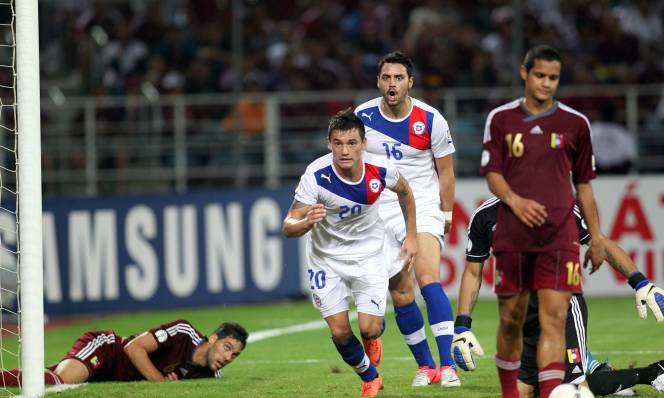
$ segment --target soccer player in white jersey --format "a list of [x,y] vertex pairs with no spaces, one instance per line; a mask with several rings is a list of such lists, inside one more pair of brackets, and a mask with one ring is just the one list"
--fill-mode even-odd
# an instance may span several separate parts
[[411,190],[405,179],[390,161],[365,152],[367,144],[363,122],[349,109],[335,115],[328,125],[328,147],[331,152],[311,163],[305,171],[295,192],[294,200],[283,223],[282,231],[286,237],[297,237],[309,232],[307,242],[308,271],[313,303],[328,324],[336,348],[345,362],[355,369],[362,380],[361,396],[374,397],[382,387],[382,378],[366,354],[360,341],[354,336],[348,316],[349,304],[352,299],[357,307],[360,332],[364,339],[378,338],[382,330],[388,283],[382,252],[385,230],[378,213],[377,199],[386,188],[396,193],[406,227],[406,235],[401,250],[402,266],[408,269],[414,264],[417,252],[415,201]]
[[[440,257],[444,236],[451,226],[455,184],[453,161],[454,148],[447,122],[435,108],[408,95],[413,83],[413,62],[401,52],[392,52],[379,61],[377,83],[381,96],[366,102],[356,108],[355,113],[364,121],[367,137],[367,151],[394,162],[400,172],[409,182],[417,204],[417,232],[418,256],[414,265],[415,276],[426,304],[429,323],[437,344],[440,358],[440,368],[436,365],[427,342],[423,317],[415,300],[411,273],[401,269],[398,250],[405,236],[405,226],[397,205],[396,196],[389,193],[380,197],[380,215],[386,225],[386,249],[389,278],[389,288],[395,310],[396,322],[419,367],[412,384],[417,387],[440,382],[442,387],[458,387],[460,383],[450,351],[453,334],[453,315],[451,306],[440,282]],[[365,341],[365,349],[377,363],[382,351],[379,340]]]

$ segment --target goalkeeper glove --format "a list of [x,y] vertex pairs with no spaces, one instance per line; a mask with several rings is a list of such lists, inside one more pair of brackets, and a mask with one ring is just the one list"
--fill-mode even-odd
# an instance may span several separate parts
[[473,371],[476,367],[474,355],[484,356],[484,352],[477,339],[470,329],[472,320],[470,315],[457,315],[455,322],[454,334],[452,346],[452,354],[456,364],[465,371]]
[[647,319],[647,307],[650,308],[658,322],[664,321],[664,290],[656,286],[647,279],[644,275],[639,272],[633,272],[628,279],[629,284],[635,289],[637,311],[641,319]]

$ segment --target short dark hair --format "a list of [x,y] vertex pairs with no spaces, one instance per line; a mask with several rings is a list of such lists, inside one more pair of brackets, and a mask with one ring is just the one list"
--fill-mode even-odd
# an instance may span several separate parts
[[384,56],[379,62],[377,71],[379,76],[385,63],[390,63],[399,64],[403,65],[406,69],[408,77],[412,77],[414,65],[411,59],[403,53],[399,51],[394,51]]
[[547,45],[539,45],[530,49],[526,54],[523,61],[523,66],[527,69],[525,70],[529,70],[534,66],[535,60],[540,59],[548,61],[556,61],[561,62],[561,57],[558,51],[552,47]]
[[365,136],[365,130],[364,125],[361,119],[353,112],[352,108],[350,107],[340,111],[331,118],[328,125],[328,141],[331,136],[331,134],[334,130],[347,131],[357,128],[361,139],[364,140]]
[[248,333],[244,327],[237,323],[231,322],[224,322],[213,332],[220,339],[229,336],[239,341],[242,344],[243,350],[246,346],[247,339],[248,337]]

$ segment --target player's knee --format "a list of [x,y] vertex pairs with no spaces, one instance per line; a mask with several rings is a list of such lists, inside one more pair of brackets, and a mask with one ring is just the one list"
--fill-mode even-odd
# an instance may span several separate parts
[[508,312],[500,315],[500,323],[499,328],[503,334],[513,335],[517,335],[521,333],[522,323],[520,320],[521,319],[518,315],[513,312]]
[[351,340],[352,336],[352,330],[345,328],[333,328],[335,329],[331,329],[332,337],[335,342],[339,344],[345,344],[349,342]]
[[555,308],[551,308],[544,311],[540,311],[539,315],[539,319],[540,325],[542,329],[550,329],[563,330],[565,324],[567,320],[568,312],[566,308],[561,309]]
[[440,282],[440,279],[438,274],[425,274],[423,275],[418,275],[417,280],[418,284],[421,288],[430,284]]
[[433,283],[440,283],[440,275],[439,264],[432,264],[422,263],[420,264],[416,264],[415,275],[418,284],[420,288]]
[[414,299],[413,287],[413,282],[410,273],[403,271],[389,279],[389,289],[392,300],[395,306],[404,306],[411,303]]
[[361,330],[360,331],[361,335],[363,339],[375,339],[380,337],[381,335],[381,330],[382,328],[380,324],[374,325],[373,324],[368,326]]
[[407,289],[397,288],[399,289],[390,290],[392,300],[395,307],[400,307],[405,306],[411,303],[414,299],[414,295],[412,287]]

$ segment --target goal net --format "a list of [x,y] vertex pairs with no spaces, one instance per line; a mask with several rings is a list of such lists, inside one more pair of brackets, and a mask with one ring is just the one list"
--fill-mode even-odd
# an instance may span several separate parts
[[[23,370],[23,381],[20,392],[23,397],[41,397],[44,391],[43,378],[44,357],[43,330],[43,293],[41,203],[41,162],[38,27],[37,20],[37,0],[0,0],[0,368],[6,370],[21,366]],[[16,389],[7,387],[4,380],[0,380],[1,393],[6,396],[13,395]]]

